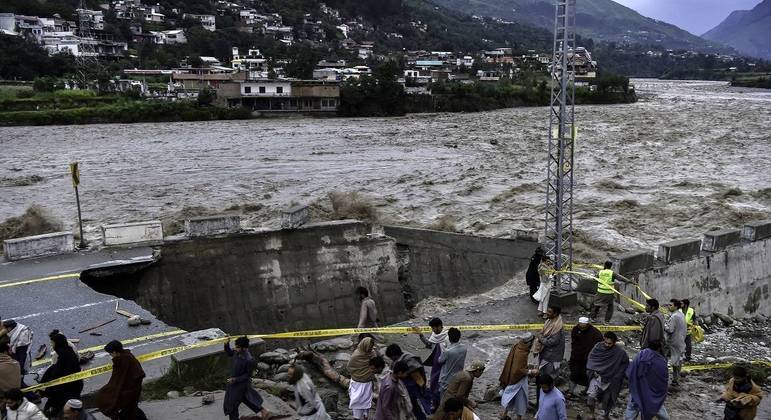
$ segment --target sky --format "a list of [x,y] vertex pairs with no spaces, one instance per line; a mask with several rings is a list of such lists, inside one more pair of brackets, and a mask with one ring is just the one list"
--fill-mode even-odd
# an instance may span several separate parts
[[763,0],[613,0],[619,3],[631,8],[645,16],[653,18],[674,24],[696,35],[700,35],[716,26],[734,10],[749,10]]

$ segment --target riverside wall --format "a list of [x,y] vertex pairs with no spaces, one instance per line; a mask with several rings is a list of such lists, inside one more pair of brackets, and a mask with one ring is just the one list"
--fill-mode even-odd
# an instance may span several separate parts
[[[744,317],[758,315],[771,316],[771,237],[740,238],[735,229],[716,232],[707,232],[702,240],[695,238],[661,244],[654,258],[651,251],[632,252],[615,258],[622,268],[626,262],[627,270],[621,269],[621,274],[638,279],[640,288],[663,304],[673,298],[681,299],[688,298],[699,313],[705,314],[717,312],[737,317]],[[623,285],[621,291],[644,303],[645,297],[632,286]]]

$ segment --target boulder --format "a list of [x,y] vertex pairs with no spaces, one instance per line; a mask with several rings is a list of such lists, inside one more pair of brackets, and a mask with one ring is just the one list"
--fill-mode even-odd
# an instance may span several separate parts
[[271,364],[281,365],[285,364],[289,362],[289,358],[287,355],[283,354],[273,351],[274,352],[269,352],[263,353],[259,356],[259,360],[266,363]]
[[289,376],[288,374],[284,372],[285,373],[279,373],[275,375],[272,379],[273,381],[278,382],[288,382],[289,378]]
[[284,373],[288,372],[288,370],[290,366],[290,364],[283,364],[285,365],[281,365],[277,370],[278,373]]
[[258,362],[256,368],[257,366],[257,370],[261,372],[267,372],[271,370],[271,368],[269,364],[262,362]]
[[202,395],[202,405],[206,405],[213,404],[215,401],[215,396],[212,394]]
[[327,412],[336,412],[338,408],[339,399],[339,395],[336,391],[326,390],[323,389],[318,391],[319,395],[321,398]]
[[172,399],[179,398],[180,396],[180,392],[178,391],[169,391],[166,396],[168,397],[166,398]]

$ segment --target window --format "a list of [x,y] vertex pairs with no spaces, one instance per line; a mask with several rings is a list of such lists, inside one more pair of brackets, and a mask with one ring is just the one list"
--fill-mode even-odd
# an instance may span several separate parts
[[266,89],[265,86],[260,86],[259,89],[259,93],[263,94],[266,93]]
[[251,86],[248,86],[244,87],[244,93],[249,94],[251,93]]
[[277,88],[276,86],[276,93],[279,94],[283,93],[283,88],[282,86],[278,86]]
[[328,105],[328,103],[326,99],[322,99],[321,104],[322,102],[322,107],[327,107]]

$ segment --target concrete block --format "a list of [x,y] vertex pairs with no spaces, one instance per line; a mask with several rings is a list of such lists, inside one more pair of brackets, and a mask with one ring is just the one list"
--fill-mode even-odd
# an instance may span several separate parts
[[560,308],[564,309],[576,306],[578,301],[577,294],[576,292],[570,292],[558,294],[554,292],[552,292],[549,299],[549,305],[559,306]]
[[743,229],[742,236],[745,239],[751,241],[757,241],[771,237],[771,220],[767,220],[763,221],[759,221],[746,224]]
[[521,239],[530,241],[534,242],[538,242],[539,238],[539,231],[535,230],[531,230],[513,229],[511,235],[512,239]]
[[652,268],[654,264],[654,256],[652,251],[646,250],[637,250],[610,257],[610,261],[613,262],[613,270],[622,275],[626,275],[646,270]]
[[162,221],[155,220],[149,221],[121,224],[101,225],[103,244],[107,246],[122,245],[138,243],[159,243],[163,241]]
[[722,250],[731,245],[737,244],[741,242],[741,238],[742,230],[738,229],[725,229],[721,230],[706,232],[702,242],[702,250],[713,252]]
[[701,248],[701,239],[686,239],[682,240],[676,240],[660,244],[659,247],[657,258],[667,264],[678,261],[683,261],[695,258],[699,256]]
[[190,237],[210,236],[231,233],[237,233],[241,231],[240,222],[240,216],[236,215],[219,215],[217,216],[198,217],[185,220],[185,227],[186,235]]
[[5,258],[11,261],[29,258],[67,253],[74,251],[74,235],[70,232],[56,232],[47,234],[18,238],[10,239],[3,242]]
[[310,217],[308,205],[297,205],[282,211],[281,226],[282,229],[295,229],[307,223]]

